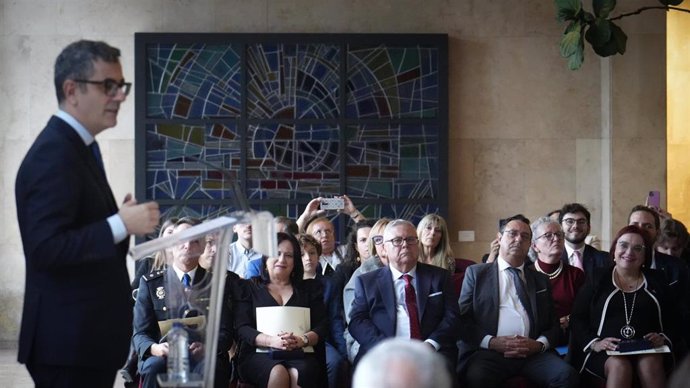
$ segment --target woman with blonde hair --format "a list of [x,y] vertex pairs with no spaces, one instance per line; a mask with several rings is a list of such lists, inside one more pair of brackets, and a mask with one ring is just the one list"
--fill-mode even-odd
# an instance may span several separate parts
[[431,264],[449,270],[452,274],[455,270],[455,259],[450,245],[450,241],[447,225],[443,217],[436,214],[428,214],[419,221],[417,228],[417,234],[419,239],[420,253],[419,261],[427,264]]

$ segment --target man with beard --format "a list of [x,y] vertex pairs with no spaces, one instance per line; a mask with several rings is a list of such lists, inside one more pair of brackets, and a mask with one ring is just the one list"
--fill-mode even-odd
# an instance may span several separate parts
[[568,263],[572,266],[579,268],[584,272],[586,276],[592,272],[594,268],[613,266],[613,264],[607,252],[600,251],[584,242],[590,231],[590,212],[582,205],[578,203],[571,203],[563,206],[560,212],[559,221],[565,234],[565,249],[562,255],[561,260]]
[[465,275],[460,298],[460,331],[458,372],[464,387],[500,387],[512,376],[523,376],[539,386],[560,387],[578,387],[578,373],[551,349],[557,340],[559,325],[554,310],[549,280],[547,276],[525,266],[532,236],[529,221],[522,214],[506,219],[499,232],[499,252],[495,262],[470,266]]

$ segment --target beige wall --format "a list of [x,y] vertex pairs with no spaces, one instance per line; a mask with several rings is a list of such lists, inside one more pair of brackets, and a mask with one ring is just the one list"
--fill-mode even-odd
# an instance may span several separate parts
[[[629,37],[627,55],[603,62],[588,50],[582,70],[572,73],[558,54],[558,42],[562,27],[556,23],[552,1],[418,0],[192,0],[0,0],[0,103],[2,179],[0,217],[9,221],[0,230],[3,269],[0,274],[0,341],[16,340],[21,311],[24,276],[24,263],[16,221],[13,188],[17,168],[28,147],[56,107],[52,81],[52,64],[61,47],[78,38],[102,39],[123,49],[124,74],[133,79],[133,32],[269,32],[448,33],[450,49],[450,214],[448,223],[454,237],[458,230],[475,230],[475,243],[453,243],[457,256],[475,259],[486,251],[499,218],[519,212],[533,218],[572,200],[586,203],[593,212],[593,232],[606,237],[624,223],[629,207],[644,200],[648,188],[665,188],[665,20],[662,12],[645,14],[622,24]],[[130,99],[121,112],[118,126],[99,136],[111,185],[119,199],[134,189],[133,103]],[[636,9],[644,1],[628,1],[619,5],[620,11]]]

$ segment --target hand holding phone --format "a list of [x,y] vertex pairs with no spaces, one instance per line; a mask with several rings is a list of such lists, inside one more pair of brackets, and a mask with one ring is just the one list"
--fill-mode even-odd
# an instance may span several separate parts
[[323,210],[342,210],[344,207],[344,199],[342,198],[322,198],[321,201],[320,209]]
[[656,209],[660,209],[660,192],[658,191],[649,191],[645,205],[652,208]]

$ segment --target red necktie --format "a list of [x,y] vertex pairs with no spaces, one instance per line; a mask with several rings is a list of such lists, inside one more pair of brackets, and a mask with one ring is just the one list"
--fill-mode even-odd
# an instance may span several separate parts
[[405,282],[405,301],[407,309],[409,319],[410,323],[410,337],[414,339],[422,339],[417,306],[416,296],[414,287],[412,284],[412,278],[409,274],[405,274],[401,276]]

